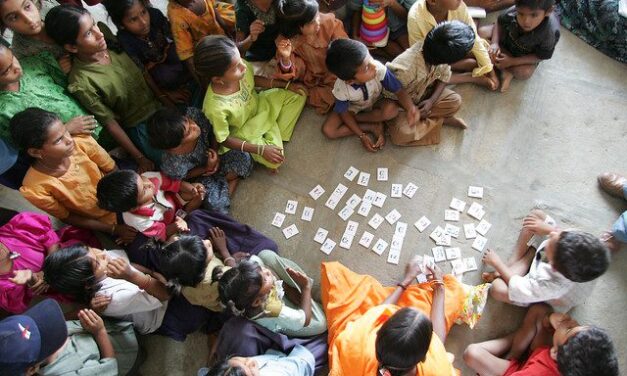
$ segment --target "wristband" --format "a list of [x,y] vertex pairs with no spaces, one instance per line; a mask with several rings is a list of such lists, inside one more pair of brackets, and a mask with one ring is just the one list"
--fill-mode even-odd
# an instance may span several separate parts
[[228,257],[223,260],[224,265],[225,263],[225,266],[228,260],[232,260],[235,261],[235,258],[231,256]]
[[408,286],[405,285],[401,283],[397,283],[397,286],[403,288],[401,289],[406,290]]

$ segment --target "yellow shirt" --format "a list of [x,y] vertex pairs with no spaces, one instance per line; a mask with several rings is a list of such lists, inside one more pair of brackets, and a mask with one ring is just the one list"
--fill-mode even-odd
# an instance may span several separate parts
[[219,266],[223,268],[223,272],[225,272],[231,268],[224,265],[221,260],[214,256],[208,263],[203,280],[197,285],[193,287],[183,287],[181,291],[184,297],[192,304],[202,306],[214,312],[219,312],[224,311],[219,299],[218,282],[212,283],[212,274],[214,269]]

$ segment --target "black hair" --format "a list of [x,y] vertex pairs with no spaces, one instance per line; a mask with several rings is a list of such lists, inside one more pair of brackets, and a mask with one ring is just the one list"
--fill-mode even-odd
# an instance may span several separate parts
[[230,366],[227,359],[218,362],[211,367],[208,372],[205,376],[246,376],[246,373],[239,367],[234,367]]
[[136,3],[140,3],[142,5],[146,8],[150,7],[149,1],[145,0],[105,0],[102,2],[110,18],[115,25],[118,29],[122,28],[122,21],[125,16],[127,11]]
[[220,267],[215,268],[211,280],[219,282],[218,290],[221,302],[234,313],[241,312],[245,312],[250,309],[262,286],[262,282],[261,267],[256,262],[248,260],[242,260],[238,265],[224,272]]
[[376,351],[376,357],[380,367],[389,370],[392,376],[400,376],[405,374],[419,363],[424,361],[430,345],[433,331],[433,327],[431,322],[428,317],[415,308],[406,307],[401,309],[391,316],[381,327],[377,333],[375,345]]
[[313,0],[280,0],[277,4],[277,14],[279,18],[279,30],[280,34],[287,38],[290,38],[301,33],[301,27],[313,21],[318,13],[319,7],[318,2]]
[[475,32],[470,26],[459,21],[458,20],[444,22],[439,24],[430,31],[425,38],[423,45],[423,54],[425,62],[431,65],[446,64],[452,64],[464,58],[471,50],[475,41]]
[[342,80],[349,80],[353,79],[357,71],[368,55],[368,49],[363,43],[350,39],[336,39],[329,44],[325,61],[328,70]]
[[619,376],[619,367],[617,358],[615,348],[610,337],[604,330],[597,327],[590,327],[580,331],[569,338],[564,345],[558,347],[557,356],[557,364],[560,374],[564,376],[587,376],[591,375],[600,376]]
[[46,142],[48,137],[48,130],[54,123],[61,120],[56,114],[39,108],[30,107],[14,115],[10,122],[10,130],[11,136],[15,144],[22,150],[26,150],[32,148],[41,149]]
[[571,281],[580,283],[590,281],[595,279],[602,275],[609,268],[610,258],[610,252],[603,242],[593,235],[580,231],[564,231],[560,234],[555,251],[552,266],[558,271]]
[[230,66],[237,50],[235,42],[226,36],[218,35],[210,35],[203,38],[195,45],[193,60],[195,68],[199,75],[205,79],[210,81],[213,77],[219,77],[223,76]]
[[57,292],[68,295],[78,302],[88,304],[100,288],[101,285],[97,282],[94,275],[92,259],[88,257],[89,250],[86,245],[79,243],[60,249],[50,254],[45,258],[43,268],[45,282]]
[[176,293],[180,293],[181,286],[186,286],[193,287],[199,284],[204,278],[207,267],[207,250],[202,239],[198,236],[182,235],[176,240],[169,243],[165,243],[153,238],[142,247],[142,250],[149,251],[153,251],[158,257],[161,272],[169,282],[168,287]]
[[120,213],[129,211],[138,206],[138,191],[137,180],[138,174],[131,170],[116,170],[102,177],[97,184],[97,190],[96,194],[98,202],[98,206],[102,209],[116,213]]
[[555,4],[555,0],[516,0],[515,3],[516,7],[524,7],[528,8],[532,10],[540,9],[546,11],[550,10]]
[[[0,16],[0,35],[1,35],[5,32],[7,27],[6,26],[2,21],[2,19]],[[41,10],[42,4],[42,0],[31,0],[35,5],[38,9],[40,12]],[[6,0],[0,0],[0,5],[2,5],[5,1]]]
[[181,112],[174,108],[163,107],[154,113],[147,121],[147,131],[150,144],[154,148],[162,150],[166,150],[174,148],[178,146],[182,143],[184,137],[186,116]]

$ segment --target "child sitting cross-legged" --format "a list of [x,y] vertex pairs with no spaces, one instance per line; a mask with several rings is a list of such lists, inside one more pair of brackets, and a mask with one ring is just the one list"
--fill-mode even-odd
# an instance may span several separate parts
[[[338,39],[330,43],[326,59],[327,68],[338,77],[332,91],[335,98],[334,110],[329,114],[322,127],[323,133],[329,138],[333,139],[355,135],[359,138],[366,150],[373,152],[380,150],[385,144],[384,122],[396,118],[399,111],[398,105],[390,99],[381,98],[382,92],[384,88],[396,95],[401,105],[405,110],[408,124],[414,124],[418,117],[418,112],[411,99],[393,72],[389,70],[381,63],[373,59],[364,43],[348,39]],[[374,140],[370,138],[368,134],[373,134]]]

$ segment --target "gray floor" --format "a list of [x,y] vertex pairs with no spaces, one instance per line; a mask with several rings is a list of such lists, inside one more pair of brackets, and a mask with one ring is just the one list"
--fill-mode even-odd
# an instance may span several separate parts
[[[338,241],[346,224],[323,205],[325,196],[316,203],[307,194],[318,183],[330,192],[340,181],[349,187],[349,193],[363,194],[364,188],[347,182],[342,175],[350,165],[374,173],[377,167],[389,167],[390,181],[384,184],[371,179],[370,188],[386,192],[392,182],[415,182],[420,188],[413,200],[388,198],[383,209],[373,211],[384,215],[394,207],[402,213],[402,221],[411,224],[424,214],[435,222],[443,223],[443,211],[453,196],[471,202],[465,195],[468,184],[486,187],[486,197],[481,201],[493,226],[488,235],[489,245],[505,258],[509,255],[523,217],[534,206],[549,212],[566,227],[577,227],[597,234],[607,228],[626,207],[626,203],[609,197],[598,189],[595,178],[602,171],[627,171],[624,155],[627,137],[627,68],[605,56],[564,30],[553,59],[542,64],[533,78],[527,82],[514,82],[509,92],[502,95],[467,86],[455,88],[465,98],[461,114],[470,126],[469,130],[444,129],[442,143],[436,146],[417,148],[400,148],[389,145],[377,154],[366,153],[355,138],[330,142],[319,133],[322,119],[309,109],[305,111],[290,142],[285,149],[287,160],[277,176],[270,175],[260,168],[240,186],[233,200],[232,214],[239,220],[250,224],[278,241],[282,254],[299,262],[310,275],[317,279],[320,262],[338,260],[357,272],[372,274],[385,284],[397,283],[405,262],[415,254],[427,254],[433,245],[427,233],[419,234],[411,225],[406,237],[399,266],[387,264],[385,256],[378,256],[354,243],[350,250],[336,249],[328,257],[318,250],[319,245],[311,240],[319,225],[328,229],[332,238]],[[574,309],[573,314],[580,322],[604,327],[611,333],[621,360],[621,369],[627,368],[627,302],[625,298],[627,257],[624,250],[616,255],[609,271],[602,276],[584,304]],[[194,334],[182,344],[156,335],[141,338],[149,355],[141,373],[148,375],[191,375],[205,362],[208,351],[206,335]],[[490,301],[479,325],[473,330],[459,326],[452,329],[446,343],[447,349],[458,357],[455,363],[465,376],[473,374],[461,363],[461,355],[466,344],[507,334],[519,326],[524,310]],[[288,241],[270,223],[275,212],[283,210],[289,198],[317,209],[311,224],[290,215],[285,224],[296,223],[301,233]],[[23,209],[30,207],[19,195],[0,187],[0,205]],[[384,222],[375,235],[391,240],[394,228]],[[463,256],[479,256],[466,241],[460,241]],[[464,275],[465,283],[479,283],[479,272]],[[354,215],[351,219],[360,221],[359,235],[368,227],[362,216]]]

